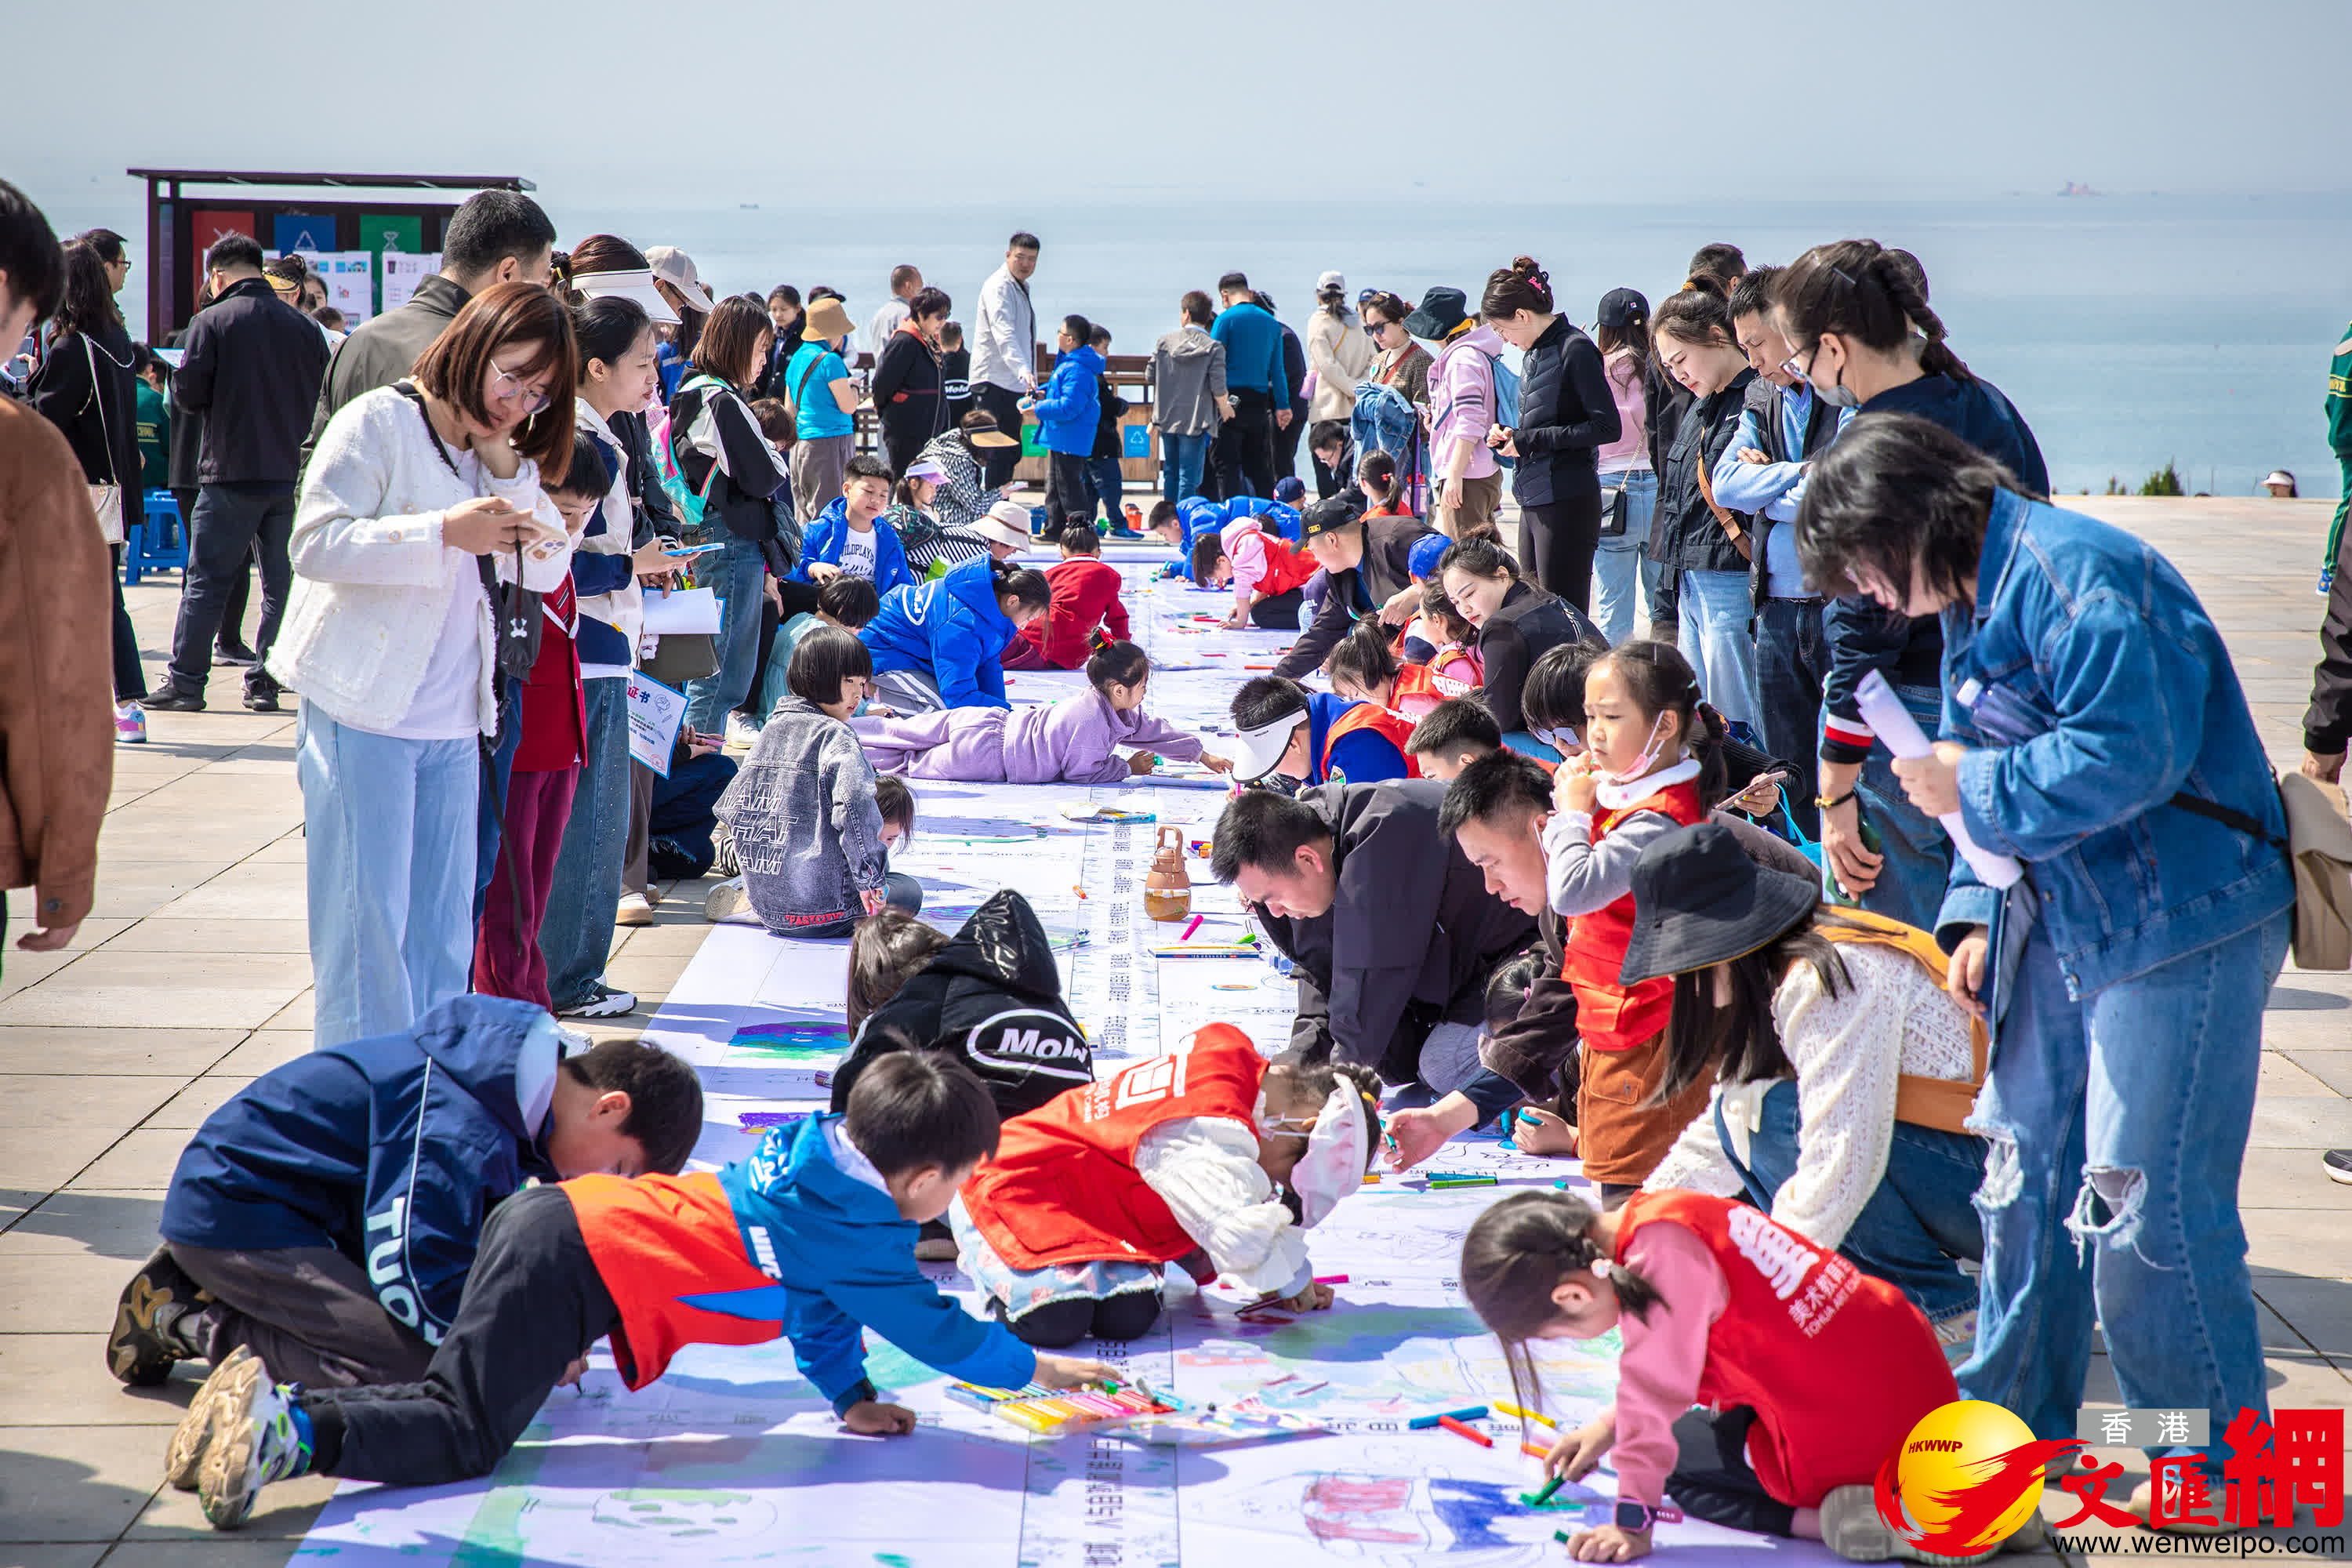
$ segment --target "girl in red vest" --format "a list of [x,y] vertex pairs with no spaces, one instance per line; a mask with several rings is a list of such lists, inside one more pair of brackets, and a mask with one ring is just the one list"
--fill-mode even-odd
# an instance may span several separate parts
[[962,1265],[1016,1336],[1034,1346],[1056,1349],[1087,1335],[1123,1342],[1142,1335],[1158,1319],[1163,1266],[1179,1262],[1202,1284],[1221,1276],[1298,1310],[1328,1309],[1332,1293],[1312,1280],[1304,1232],[1362,1183],[1379,1131],[1377,1081],[1369,1069],[1346,1064],[1306,1066],[1288,1057],[1269,1065],[1240,1029],[1219,1023],[1188,1035],[1169,1055],[1145,1059],[1100,1082],[1077,1088],[1003,1124],[997,1152],[966,1182],[950,1215]]
[[1633,868],[1643,848],[1675,828],[1704,821],[1721,785],[1719,755],[1707,747],[1717,777],[1702,781],[1703,761],[1689,753],[1700,694],[1689,663],[1669,644],[1638,640],[1621,645],[1591,664],[1585,681],[1585,751],[1563,763],[1556,776],[1556,812],[1543,832],[1549,898],[1554,911],[1570,920],[1562,973],[1576,994],[1582,1063],[1578,1092],[1580,1151],[1586,1175],[1600,1184],[1604,1205],[1612,1208],[1636,1189],[1708,1098],[1705,1081],[1691,1082],[1675,1100],[1653,1106],[1664,1068],[1663,1034],[1672,1009],[1674,984],[1664,976],[1627,986],[1619,977],[1633,921]]
[[1230,521],[1221,531],[1203,532],[1194,542],[1192,565],[1194,582],[1202,587],[1233,586],[1235,605],[1223,625],[1228,628],[1297,630],[1303,584],[1323,568],[1310,553],[1294,548],[1254,514]]
[[1520,1405],[1540,1409],[1541,1392],[1526,1342],[1622,1333],[1617,1399],[1587,1426],[1559,1434],[1545,1468],[1576,1479],[1613,1448],[1618,1498],[1614,1522],[1576,1535],[1570,1552],[1582,1562],[1626,1562],[1650,1552],[1654,1516],[1669,1497],[1690,1516],[1748,1531],[1819,1540],[1852,1561],[1917,1555],[1879,1519],[1872,1484],[1879,1468],[1923,1415],[1958,1396],[1928,1322],[1901,1292],[1738,1201],[1686,1192],[1642,1193],[1611,1214],[1562,1192],[1516,1194],[1483,1212],[1465,1239],[1461,1279],[1473,1309],[1504,1343]]

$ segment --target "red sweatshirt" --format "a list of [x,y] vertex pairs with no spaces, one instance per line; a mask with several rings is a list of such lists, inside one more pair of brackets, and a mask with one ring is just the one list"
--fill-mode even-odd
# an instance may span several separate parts
[[562,771],[579,764],[584,758],[584,717],[582,679],[574,641],[578,626],[576,596],[569,575],[541,598],[542,621],[538,656],[522,689],[520,740],[512,767],[521,772]]
[[1088,641],[1097,624],[1106,625],[1112,637],[1124,641],[1129,635],[1129,622],[1119,595],[1123,579],[1118,570],[1094,557],[1073,557],[1047,569],[1046,574],[1052,591],[1049,613],[1022,628],[1019,635],[1034,648],[1042,643],[1046,662],[1057,668],[1075,668],[1084,664],[1089,654]]

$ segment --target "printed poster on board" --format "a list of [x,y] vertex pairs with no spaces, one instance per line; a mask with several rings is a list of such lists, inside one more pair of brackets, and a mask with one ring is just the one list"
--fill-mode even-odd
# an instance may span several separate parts
[[374,314],[374,253],[365,250],[327,252],[298,251],[328,286],[328,302],[344,314],[346,329],[354,329]]
[[242,234],[257,239],[254,213],[249,209],[226,209],[197,207],[188,213],[188,231],[193,250],[191,275],[195,280],[195,288],[201,290],[205,274],[205,259],[210,247],[229,234]]
[[386,250],[383,253],[382,307],[386,313],[408,302],[421,279],[439,271],[440,253],[404,253]]

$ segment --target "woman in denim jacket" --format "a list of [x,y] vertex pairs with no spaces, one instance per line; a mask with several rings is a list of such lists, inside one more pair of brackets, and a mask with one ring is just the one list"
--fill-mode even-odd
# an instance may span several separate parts
[[[2211,1410],[2214,1441],[2242,1408],[2267,1417],[2264,1367],[2236,1195],[2254,1100],[2264,998],[2284,959],[2294,898],[2280,801],[2222,638],[2179,573],[2143,542],[2095,520],[2024,498],[2009,471],[1942,427],[1911,416],[1862,415],[1817,464],[1795,525],[1810,581],[1860,589],[1893,611],[1942,616],[1945,738],[1930,758],[1895,763],[1912,803],[1932,816],[1956,812],[1978,847],[2023,861],[2023,879],[1998,893],[1957,858],[1937,932],[1950,952],[1953,994],[1994,1021],[1993,1066],[1970,1124],[1991,1142],[1978,1203],[1986,1228],[1977,1352],[1957,1373],[1963,1394],[2017,1411],[2042,1438],[2074,1437],[2096,1312],[2126,1407]],[[2201,805],[2236,815],[2257,835],[2199,813]]]

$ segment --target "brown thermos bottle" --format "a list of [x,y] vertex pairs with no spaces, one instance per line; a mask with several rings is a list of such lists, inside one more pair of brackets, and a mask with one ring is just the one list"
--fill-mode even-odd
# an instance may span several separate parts
[[1145,884],[1144,904],[1148,918],[1157,921],[1170,921],[1185,919],[1191,913],[1191,881],[1183,860],[1184,847],[1181,828],[1164,825],[1159,827],[1155,853]]

